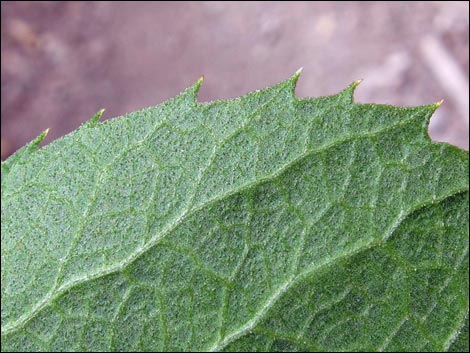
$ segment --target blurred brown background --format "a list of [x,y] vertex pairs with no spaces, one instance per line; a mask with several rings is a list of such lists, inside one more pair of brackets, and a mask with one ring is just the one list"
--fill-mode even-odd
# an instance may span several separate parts
[[45,143],[75,129],[101,108],[106,108],[105,119],[165,101],[193,83],[203,74],[206,78],[199,95],[201,101],[234,97],[276,83],[289,77],[300,67],[305,67],[297,88],[298,97],[335,94],[356,79],[365,79],[356,92],[356,101],[409,105],[420,105],[446,100],[431,120],[430,133],[435,140],[448,142],[468,149],[469,89],[469,6],[467,2],[215,2],[40,2],[1,2],[1,155],[3,159],[47,128],[51,129]]

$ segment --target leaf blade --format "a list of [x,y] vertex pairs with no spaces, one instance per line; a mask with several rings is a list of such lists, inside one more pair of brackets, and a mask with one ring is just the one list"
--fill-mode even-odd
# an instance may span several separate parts
[[[8,264],[26,262],[25,266],[2,271],[2,282],[20,282],[20,289],[34,284],[37,289],[33,295],[2,286],[2,341],[31,330],[48,315],[55,316],[78,342],[74,349],[96,349],[94,345],[86,346],[83,336],[90,336],[97,346],[117,349],[158,348],[168,350],[224,349],[253,329],[261,330],[255,339],[266,336],[263,344],[278,345],[271,327],[257,328],[293,284],[334,260],[341,262],[366,249],[386,242],[413,212],[443,202],[453,195],[468,192],[468,154],[446,145],[431,143],[425,130],[436,105],[410,108],[355,104],[352,95],[357,82],[336,96],[314,99],[297,100],[293,93],[298,74],[290,79],[276,86],[233,101],[202,104],[195,101],[201,80],[170,102],[108,122],[98,123],[99,117],[70,135],[37,152],[30,164],[11,169],[16,178],[4,178],[2,165],[2,250]],[[66,343],[54,336],[39,339],[47,348],[58,350]],[[25,274],[30,270],[44,281],[18,277],[18,269]],[[34,235],[31,246],[14,237],[19,234]],[[322,347],[318,337],[297,348]],[[120,293],[126,300],[103,298],[100,293]],[[107,312],[100,317],[93,302],[104,303]],[[38,248],[43,250],[28,263],[22,259]],[[419,325],[406,319],[395,331]],[[292,333],[286,332],[281,341],[293,343]],[[129,327],[128,317],[134,317],[135,333]],[[52,246],[44,234],[50,235],[59,245]],[[35,174],[42,183],[30,183],[29,178]],[[73,302],[75,296],[87,298],[85,302]],[[59,190],[50,189],[46,185],[59,185]],[[457,231],[458,239],[465,239],[465,234]],[[333,338],[325,348],[335,347]],[[442,342],[426,342],[437,347]],[[432,242],[443,242],[440,235]],[[465,290],[459,298],[465,302]],[[101,320],[112,322],[109,328]],[[361,349],[360,343],[349,348]],[[468,244],[463,259],[468,258]],[[64,239],[68,232],[76,235]],[[34,231],[28,223],[37,224]],[[152,313],[140,319],[143,312]],[[18,207],[30,203],[34,207]]]

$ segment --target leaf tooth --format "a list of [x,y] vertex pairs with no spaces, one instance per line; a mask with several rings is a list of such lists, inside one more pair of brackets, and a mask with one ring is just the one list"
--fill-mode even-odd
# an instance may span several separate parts
[[200,77],[194,85],[193,84],[194,90],[194,97],[195,101],[197,99],[197,95],[203,82],[204,82],[204,77],[202,74]]
[[441,106],[444,101],[445,100],[441,100],[441,101],[432,104],[424,105],[416,107],[418,109],[422,111],[422,122],[423,128],[427,129],[431,118],[435,111]]
[[303,67],[301,67],[295,72],[293,76],[292,76],[288,79],[280,83],[280,85],[285,85],[287,90],[288,89],[291,92],[295,99],[295,89],[299,78],[303,70]]
[[103,114],[105,110],[106,109],[101,109],[94,115],[93,116],[93,117],[88,120],[85,124],[88,127],[93,127],[97,126],[99,121]]
[[294,79],[296,83],[298,79],[302,73],[303,69],[303,67],[300,67],[294,74],[292,77],[293,81]]
[[[21,148],[17,151],[5,161],[1,161],[1,168],[2,174],[1,172],[2,183],[3,183],[12,166],[18,162],[18,161],[27,159],[31,154],[37,151],[39,145],[42,141],[47,135],[49,131],[49,128],[45,130],[29,143]],[[5,190],[3,184],[2,186],[2,190]]]
[[175,97],[177,99],[179,98],[188,99],[192,102],[197,102],[197,96],[201,86],[204,81],[204,76],[202,75],[194,84],[183,91],[179,96]]
[[349,103],[354,103],[354,93],[357,87],[363,80],[364,79],[358,79],[352,83],[345,89],[337,95],[344,99]]
[[436,109],[440,107],[444,102],[444,99],[441,99],[440,101],[433,104],[436,108]]
[[[38,150],[40,144],[44,139],[47,135],[49,131],[49,128],[48,128],[41,133],[37,136],[37,137],[24,147],[24,151],[21,155],[21,158],[25,158]],[[22,149],[18,151],[18,152],[22,150]]]
[[47,135],[49,131],[49,128],[48,128],[45,130],[34,139],[30,144],[28,148],[29,151],[32,152],[36,151],[38,149],[39,145],[42,141]]
[[420,106],[422,107],[420,108],[424,108],[423,120],[422,125],[425,132],[429,139],[432,140],[429,134],[428,128],[431,119],[436,110],[444,103],[444,99],[439,100],[441,101],[432,104]]

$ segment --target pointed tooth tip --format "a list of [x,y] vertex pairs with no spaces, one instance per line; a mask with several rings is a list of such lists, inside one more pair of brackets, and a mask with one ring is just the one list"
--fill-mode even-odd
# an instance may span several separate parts
[[37,150],[40,143],[44,140],[48,133],[50,129],[48,127],[47,129],[43,131],[31,142],[31,146],[30,149],[35,150]]
[[102,109],[100,109],[91,119],[92,122],[93,120],[93,123],[98,123],[98,122],[101,118],[105,110],[104,108]]
[[359,80],[355,80],[353,83],[353,84],[356,88],[359,84],[363,82],[363,79],[357,79]]
[[102,116],[105,109],[101,109],[93,115],[85,124],[89,127],[93,127],[97,126],[98,123]]
[[48,135],[50,128],[45,129],[38,137],[38,140],[41,141]]
[[303,68],[304,67],[299,68],[291,78],[286,81],[293,82],[294,86],[296,85],[299,78],[302,72]]
[[193,91],[194,91],[196,95],[197,94],[201,86],[204,81],[204,75],[201,75],[194,85],[192,86],[191,87]]
[[296,71],[292,77],[293,80],[296,81],[297,81],[301,74],[303,70],[303,67],[300,68]]
[[441,99],[440,101],[433,104],[435,108],[438,108],[443,104],[444,100],[445,99]]
[[204,82],[204,75],[201,75],[194,85],[188,88],[188,91],[193,100],[197,100],[197,95],[203,82]]

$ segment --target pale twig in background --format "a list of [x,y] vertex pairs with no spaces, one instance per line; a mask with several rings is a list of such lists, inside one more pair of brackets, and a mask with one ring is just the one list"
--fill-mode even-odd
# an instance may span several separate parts
[[207,79],[198,96],[200,101],[234,98],[256,89],[274,84],[290,76],[301,66],[305,71],[295,91],[299,98],[335,94],[357,79],[365,79],[354,96],[357,102],[412,106],[433,103],[445,98],[445,104],[432,117],[428,134],[433,140],[447,142],[468,150],[468,121],[462,123],[462,104],[456,103],[468,94],[468,86],[457,95],[445,88],[431,71],[427,62],[438,57],[427,58],[420,48],[420,43],[427,35],[436,38],[466,78],[468,74],[469,3],[456,1],[410,2],[247,2],[242,5],[236,2],[31,2],[1,2],[1,78],[1,158],[6,158],[47,128],[51,129],[43,145],[75,129],[102,107],[107,107],[106,119],[165,101],[190,85],[203,74]]
[[462,122],[468,130],[469,124],[469,83],[467,78],[455,59],[452,56],[438,38],[431,36],[426,36],[421,42],[421,51],[426,62],[440,84],[447,92],[449,96],[453,99],[462,118]]

